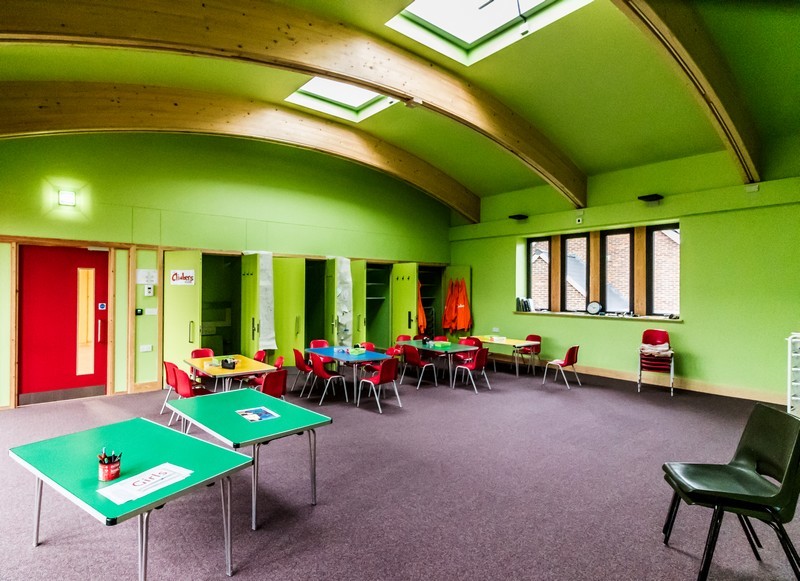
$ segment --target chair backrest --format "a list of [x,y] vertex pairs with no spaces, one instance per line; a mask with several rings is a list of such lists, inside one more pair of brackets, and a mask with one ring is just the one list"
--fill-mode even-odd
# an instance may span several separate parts
[[266,350],[259,350],[254,354],[253,359],[256,361],[261,362],[265,362],[267,353]]
[[278,356],[274,362],[274,366],[277,370],[281,370],[283,368],[284,362],[284,356]]
[[569,348],[564,358],[564,366],[571,366],[575,364],[578,360],[578,354],[579,346],[575,345]]
[[288,373],[287,369],[279,369],[279,370],[271,372],[265,375],[261,390],[264,393],[273,397],[280,398],[286,395],[286,381]]
[[421,366],[422,364],[420,355],[419,351],[416,347],[409,345],[403,345],[403,355],[405,363],[409,365],[416,366]]
[[391,359],[385,360],[381,363],[379,373],[379,385],[397,380],[397,371],[399,360],[392,357]]
[[537,354],[541,352],[541,336],[534,334],[530,334],[526,336],[526,341],[535,341],[539,342],[539,345],[534,345],[530,347],[530,352]]
[[318,377],[322,379],[327,380],[334,376],[326,370],[323,362],[321,357],[315,354],[311,354],[310,357],[311,360],[313,373]]
[[753,470],[778,482],[780,486],[779,492],[769,500],[769,505],[777,509],[781,521],[785,523],[793,519],[800,489],[800,419],[785,412],[760,403],[756,403],[743,432],[731,463]]
[[371,342],[362,342],[360,346],[364,348],[368,351],[370,351],[374,352],[375,350],[375,344]]
[[471,342],[469,343],[465,343],[467,344],[475,346],[481,348],[483,347],[483,343],[479,338],[472,336],[471,336],[466,339]]
[[411,336],[409,335],[398,335],[396,339],[396,342],[407,341],[411,340]]
[[312,348],[316,348],[329,347],[329,344],[327,340],[323,339],[316,339],[310,341],[310,347]]
[[479,348],[475,357],[474,362],[473,370],[478,371],[483,370],[487,362],[488,358],[489,348]]
[[447,336],[443,335],[436,335],[438,336],[434,336],[433,340],[436,341],[448,341]]
[[176,381],[175,390],[181,397],[186,398],[195,396],[190,378],[186,372],[176,367],[175,372]]
[[427,335],[423,334],[418,334],[413,337],[413,340],[422,340],[427,338]]
[[174,389],[176,386],[177,381],[175,372],[178,368],[175,364],[164,360],[163,364],[165,369],[165,378],[166,384]]
[[214,357],[214,353],[213,349],[207,348],[201,348],[191,351],[191,358],[195,358]]
[[642,344],[657,345],[665,344],[670,342],[668,333],[666,330],[656,329],[647,329],[643,332],[642,339]]
[[298,370],[304,373],[312,372],[312,369],[307,363],[304,358],[302,353],[297,349],[293,349],[295,361],[295,365]]

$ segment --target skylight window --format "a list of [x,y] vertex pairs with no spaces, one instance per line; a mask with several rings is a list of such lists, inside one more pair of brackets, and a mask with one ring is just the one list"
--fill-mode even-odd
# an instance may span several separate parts
[[398,101],[372,91],[341,82],[318,77],[314,77],[289,96],[286,101],[308,108],[351,121],[358,122],[384,109]]
[[591,0],[415,0],[403,11],[387,23],[389,27],[465,65],[470,65],[510,45],[528,34],[544,27],[591,2]]

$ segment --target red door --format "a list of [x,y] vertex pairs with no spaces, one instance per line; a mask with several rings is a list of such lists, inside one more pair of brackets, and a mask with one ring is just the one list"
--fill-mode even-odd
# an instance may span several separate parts
[[[59,390],[90,387],[99,388],[86,396],[105,392],[107,373],[108,307],[108,252],[66,247],[20,246],[19,271],[19,395],[37,394]],[[39,402],[50,398],[46,397],[30,400]]]

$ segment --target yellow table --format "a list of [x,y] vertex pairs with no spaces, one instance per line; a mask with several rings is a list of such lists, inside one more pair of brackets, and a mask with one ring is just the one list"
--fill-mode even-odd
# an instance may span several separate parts
[[[521,348],[537,346],[541,344],[539,341],[531,341],[520,339],[514,339],[491,335],[472,335],[483,342],[484,344],[509,346],[513,348],[513,356],[517,376],[519,375],[518,362]],[[496,370],[496,362],[495,364],[495,372]]]
[[[223,391],[229,391],[233,378],[264,374],[277,368],[274,366],[254,360],[239,354],[216,357],[189,358],[184,361],[196,372],[201,372],[216,379],[223,379]],[[224,368],[220,365],[214,365],[224,359],[229,359],[231,358],[237,361],[235,369],[228,369]]]

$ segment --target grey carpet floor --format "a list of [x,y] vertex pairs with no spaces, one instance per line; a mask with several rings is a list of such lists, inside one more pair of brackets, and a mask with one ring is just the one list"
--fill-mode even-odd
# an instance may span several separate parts
[[[340,392],[318,409],[315,399],[300,402],[333,417],[333,424],[318,430],[318,505],[310,506],[306,437],[292,437],[271,443],[262,453],[259,531],[249,530],[250,472],[233,475],[233,544],[235,580],[454,580],[458,579],[621,580],[695,579],[711,514],[706,508],[681,506],[669,547],[662,544],[661,528],[672,493],[660,471],[663,461],[729,461],[753,402],[678,391],[674,398],[661,388],[645,387],[639,395],[631,384],[609,384],[584,377],[584,387],[541,384],[542,378],[490,372],[493,389],[476,395],[465,387],[401,386],[402,409],[388,397],[381,416],[370,399],[359,407],[345,403]],[[137,574],[135,519],[107,528],[45,486],[40,547],[32,547],[34,477],[7,456],[8,447],[137,416],[165,423],[169,415],[159,416],[162,392],[40,404],[0,413],[0,487],[2,498],[0,579],[31,580],[135,579]],[[149,579],[192,580],[225,578],[219,491],[214,486],[174,501],[154,513],[150,522]],[[789,579],[794,577],[774,533],[762,523],[754,523],[764,546],[761,564],[754,559],[736,519],[729,515],[723,522],[710,580]],[[796,522],[786,527],[795,541],[800,540]],[[212,440],[195,428],[194,436]],[[286,399],[298,403],[296,393]]]

